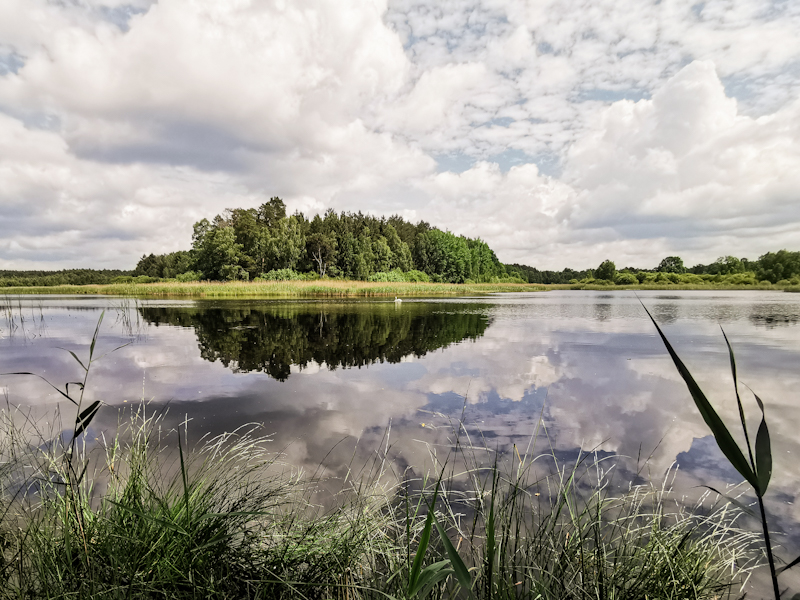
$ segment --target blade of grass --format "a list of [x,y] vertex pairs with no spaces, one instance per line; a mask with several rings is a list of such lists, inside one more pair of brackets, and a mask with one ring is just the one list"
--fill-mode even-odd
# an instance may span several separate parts
[[434,515],[434,523],[441,538],[451,564],[454,573],[461,587],[467,591],[470,597],[474,596],[471,589],[472,583],[472,579],[466,566],[441,525]]
[[40,375],[30,372],[11,372],[0,374],[1,376],[10,375],[24,375],[33,376],[38,378],[42,380],[65,398],[77,406],[78,403],[72,398],[68,394],[67,392],[61,390],[47,380],[47,379]]
[[745,415],[738,388],[738,383],[737,372],[734,353],[731,345],[723,328],[720,326],[724,338],[728,349],[730,363],[735,392],[739,414],[745,438],[745,443],[748,451],[748,455],[751,469],[757,472],[756,465],[753,455],[752,448],[747,427]]
[[763,401],[754,392],[754,396],[762,413],[762,419],[757,432],[755,448],[756,460],[756,472],[758,477],[760,493],[763,495],[766,491],[770,481],[772,472],[772,464],[771,445],[769,433],[765,417]]
[[82,433],[83,433],[99,410],[101,403],[100,401],[94,401],[88,408],[81,412],[76,420],[76,425],[74,433],[74,437],[78,437]]
[[[428,514],[422,531],[420,536],[420,540],[418,546],[409,576],[407,591],[409,597],[413,595],[412,590],[416,589],[419,580],[426,551],[429,543],[433,521],[433,508],[429,508]],[[439,482],[437,481],[434,497],[434,506],[436,497],[438,494]]]
[[685,365],[674,350],[654,318],[642,303],[643,308],[656,328],[679,373],[686,384],[693,399],[704,420],[714,436],[720,449],[734,468],[749,482],[758,493],[760,489],[758,479],[745,458],[742,452],[722,420],[716,412]]
[[800,556],[794,559],[794,560],[780,568],[777,572],[779,574],[791,568],[792,568],[798,564],[800,564]]
[[707,485],[704,485],[705,488],[715,493],[729,502],[741,510],[753,517],[756,517],[756,515],[751,509],[741,502],[734,498],[721,492],[715,488]]

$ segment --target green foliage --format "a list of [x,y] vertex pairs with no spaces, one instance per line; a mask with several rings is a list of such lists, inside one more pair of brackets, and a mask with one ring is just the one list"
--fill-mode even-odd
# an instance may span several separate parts
[[414,269],[404,272],[404,277],[405,281],[410,282],[420,282],[429,283],[430,279],[427,274],[421,271]]
[[204,277],[202,272],[196,271],[187,271],[176,276],[176,281],[182,282],[201,281]]
[[[278,197],[257,209],[234,209],[217,216],[212,222],[204,219],[195,224],[191,268],[202,271],[209,279],[245,280],[241,268],[253,279],[260,273],[290,269],[302,272],[314,271],[321,277],[329,276],[368,281],[376,274],[414,271],[426,273],[426,280],[415,274],[409,281],[473,282],[490,282],[506,276],[506,271],[489,247],[482,241],[459,237],[438,230],[423,222],[413,225],[396,216],[385,219],[357,213],[336,213],[331,210],[308,221],[300,212],[287,218],[284,204]],[[389,280],[378,274],[376,281],[404,281],[391,275]],[[146,257],[143,269],[159,257]]]
[[756,274],[759,280],[767,280],[774,284],[783,279],[790,279],[796,277],[800,277],[800,252],[790,252],[786,250],[781,250],[775,253],[770,252],[760,257],[757,264]]
[[132,274],[134,276],[148,276],[154,278],[174,278],[179,274],[183,273],[189,270],[192,262],[192,258],[190,253],[186,251],[179,251],[162,255],[150,254],[141,258]]
[[467,279],[477,282],[491,282],[493,277],[505,276],[505,270],[489,247],[480,240],[473,240],[436,229],[432,229],[418,236],[415,248],[415,266],[429,276],[431,280],[452,283],[464,283]]
[[240,278],[239,262],[242,257],[242,244],[236,242],[236,233],[235,228],[218,216],[213,226],[208,220],[204,219],[194,225],[193,244],[194,262],[193,260],[194,270],[202,271],[207,278],[215,280],[234,280]]
[[504,266],[507,273],[511,276],[517,277],[528,283],[551,284],[567,284],[573,281],[577,282],[589,276],[589,271],[577,271],[568,268],[561,271],[541,271],[535,268],[524,265],[516,264],[505,264]]
[[613,282],[615,279],[616,271],[616,267],[614,263],[609,260],[604,260],[600,265],[594,272],[594,278]]
[[616,275],[614,282],[618,285],[635,285],[639,283],[637,276],[632,273],[620,273]]
[[257,280],[262,281],[303,281],[316,279],[319,277],[314,273],[300,273],[289,268],[270,270],[269,272],[260,274]]
[[656,270],[662,273],[681,273],[685,272],[683,261],[679,256],[670,256],[663,259],[659,264]]
[[744,262],[740,259],[729,255],[727,256],[720,257],[711,265],[709,267],[707,271],[710,274],[728,275],[732,274],[743,273],[746,269]]
[[375,273],[369,277],[368,281],[377,282],[402,282],[407,281],[403,272],[398,269],[387,272],[379,272]]
[[119,278],[131,277],[131,271],[115,270],[71,269],[56,271],[26,271],[0,270],[0,287],[41,286],[84,285],[101,285],[108,284]]

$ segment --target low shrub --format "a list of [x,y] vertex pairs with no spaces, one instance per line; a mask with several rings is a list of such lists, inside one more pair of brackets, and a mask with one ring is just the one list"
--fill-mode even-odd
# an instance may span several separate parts
[[404,273],[404,277],[406,282],[422,283],[426,283],[430,282],[429,276],[425,273],[421,271],[412,269]]
[[629,273],[619,273],[615,278],[615,283],[618,285],[638,285],[639,281],[635,274]]
[[198,271],[189,271],[177,275],[175,279],[179,282],[184,282],[201,281],[203,278],[203,273]]
[[283,269],[271,270],[269,272],[263,273],[256,278],[255,281],[298,281],[319,279],[319,275],[313,272],[309,273],[301,273],[288,268]]
[[404,275],[402,271],[398,269],[393,270],[388,272],[379,272],[375,273],[369,277],[368,281],[373,282],[405,282],[406,280]]

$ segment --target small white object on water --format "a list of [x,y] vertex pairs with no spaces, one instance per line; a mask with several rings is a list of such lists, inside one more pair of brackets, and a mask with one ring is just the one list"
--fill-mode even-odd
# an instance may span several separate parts
[[397,297],[395,297],[395,303],[401,303],[402,301],[403,300]]

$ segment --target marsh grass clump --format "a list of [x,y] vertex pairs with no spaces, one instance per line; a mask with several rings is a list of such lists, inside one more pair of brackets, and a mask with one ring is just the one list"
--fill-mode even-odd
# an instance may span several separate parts
[[122,283],[103,285],[74,285],[7,288],[8,293],[19,294],[99,294],[132,297],[175,297],[220,298],[342,298],[392,297],[396,296],[413,297],[460,296],[501,292],[530,292],[547,290],[546,286],[526,283],[475,283],[471,284],[431,283],[422,281],[390,282],[356,281],[324,278],[315,280],[279,281],[264,280],[220,282],[209,281],[197,282],[164,281],[156,283]]
[[[461,475],[435,481],[435,491],[426,493],[438,500],[437,519],[447,532],[441,531],[457,548],[470,576],[466,585],[457,578],[458,568],[439,588],[439,597],[467,597],[491,599],[595,599],[599,598],[654,599],[720,598],[736,595],[756,564],[758,553],[753,548],[757,538],[737,525],[740,514],[729,506],[715,504],[707,494],[696,504],[684,507],[669,489],[670,472],[660,487],[650,484],[615,488],[606,459],[583,453],[572,464],[560,464],[554,453],[517,455],[515,460],[479,465],[473,461]],[[445,541],[430,545],[433,563],[452,560]]]
[[[185,452],[179,441],[177,456],[167,448],[174,445],[179,432],[161,437],[158,417],[146,416],[143,406],[111,445],[102,448],[102,459],[92,467],[92,475],[82,481],[80,494],[69,492],[57,443],[44,452],[26,451],[25,482],[13,478],[20,493],[4,496],[2,598],[244,598],[331,597],[330,590],[362,584],[378,565],[389,565],[392,548],[382,497],[368,494],[347,495],[347,502],[327,510],[310,502],[313,483],[279,470],[265,440],[250,431],[233,432],[208,440],[192,452]],[[7,477],[3,482],[8,493],[11,483]]]
[[[719,598],[735,590],[754,565],[753,536],[736,527],[737,512],[727,504],[712,510],[699,505],[682,509],[665,486],[643,485],[617,490],[603,470],[602,460],[585,454],[569,465],[560,464],[553,455],[519,456],[516,461],[481,465],[473,460],[463,472],[454,467],[429,481],[406,476],[399,485],[387,484],[387,454],[376,457],[373,466],[354,475],[325,503],[314,501],[321,482],[282,468],[266,439],[244,429],[205,441],[186,452],[185,430],[162,432],[158,416],[147,415],[143,405],[123,425],[114,441],[91,450],[81,442],[76,446],[82,460],[94,453],[78,493],[66,491],[69,474],[63,471],[63,443],[31,444],[17,431],[14,452],[6,442],[4,450],[2,533],[3,552],[0,597],[11,598],[483,598],[487,599],[520,598]],[[5,410],[4,428],[13,422]]]

